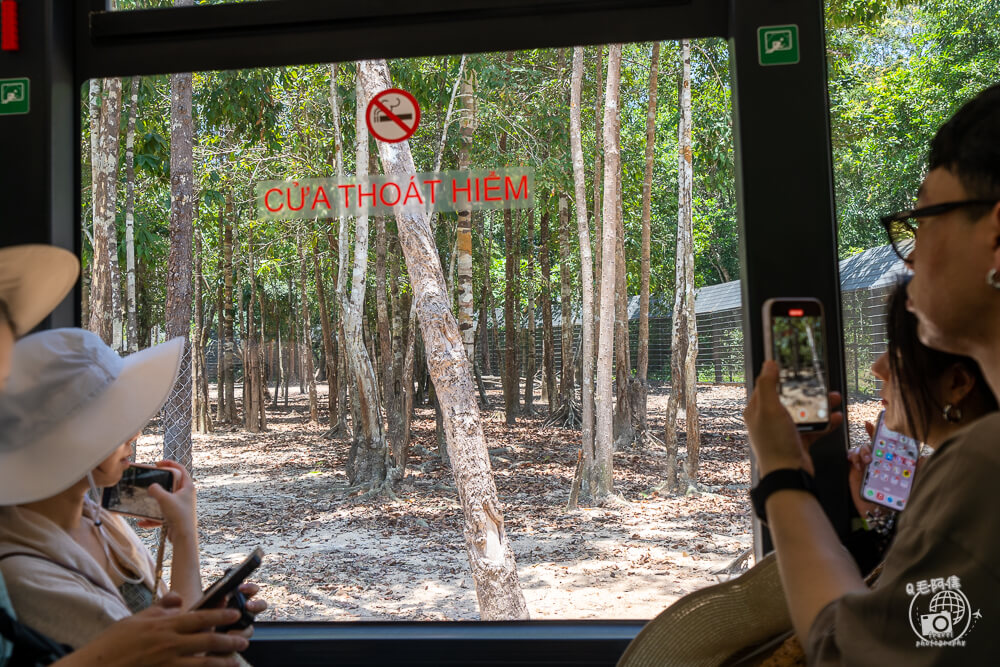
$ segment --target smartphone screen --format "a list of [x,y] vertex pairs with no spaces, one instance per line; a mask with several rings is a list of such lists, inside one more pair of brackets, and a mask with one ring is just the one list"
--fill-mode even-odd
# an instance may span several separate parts
[[780,367],[780,400],[788,410],[800,430],[820,430],[828,423],[829,415],[825,343],[822,307],[819,301],[814,299],[771,299],[765,305],[770,346],[770,358],[776,360]]
[[891,430],[884,425],[884,412],[879,415],[878,424],[872,442],[872,460],[868,467],[860,492],[864,500],[880,504],[898,511],[905,507],[912,485],[916,464],[919,454],[919,444],[912,438]]
[[171,491],[173,484],[173,473],[168,469],[151,467],[132,464],[127,468],[118,484],[104,489],[102,501],[102,506],[110,511],[137,517],[164,520],[158,503],[148,494],[148,489],[153,483],[157,483],[167,491]]

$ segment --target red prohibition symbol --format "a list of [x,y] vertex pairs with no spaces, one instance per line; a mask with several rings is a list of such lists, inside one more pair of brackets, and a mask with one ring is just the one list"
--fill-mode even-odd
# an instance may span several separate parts
[[420,109],[416,99],[408,92],[400,89],[390,88],[375,95],[369,103],[366,112],[366,119],[369,131],[377,139],[384,142],[393,143],[404,141],[413,135],[420,123]]

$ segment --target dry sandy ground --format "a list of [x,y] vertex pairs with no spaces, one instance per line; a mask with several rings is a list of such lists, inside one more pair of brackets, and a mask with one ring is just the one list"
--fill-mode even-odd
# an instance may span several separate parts
[[[267,554],[255,577],[271,607],[261,620],[348,620],[363,619],[466,620],[478,618],[476,597],[464,549],[461,511],[450,473],[435,453],[432,410],[419,408],[409,472],[397,491],[398,501],[361,499],[348,495],[344,467],[349,443],[324,438],[325,425],[307,425],[305,399],[295,387],[288,407],[269,411],[270,432],[253,436],[236,428],[193,437],[203,569],[206,584],[260,544]],[[502,410],[485,411],[484,425],[519,576],[532,619],[650,618],[683,594],[720,580],[716,573],[753,544],[747,495],[750,467],[741,416],[745,393],[742,386],[703,386],[698,388],[702,435],[700,482],[706,493],[661,498],[649,490],[660,481],[664,452],[659,445],[621,450],[615,454],[615,487],[622,500],[607,507],[564,510],[577,458],[579,431],[543,427],[543,417],[520,418],[516,427],[506,427]],[[877,415],[877,402],[851,405],[851,437],[863,438],[862,422]],[[161,437],[155,428],[139,442],[139,462],[159,459]],[[666,397],[662,391],[650,395],[650,423],[661,440]],[[502,405],[496,393],[492,405]]]

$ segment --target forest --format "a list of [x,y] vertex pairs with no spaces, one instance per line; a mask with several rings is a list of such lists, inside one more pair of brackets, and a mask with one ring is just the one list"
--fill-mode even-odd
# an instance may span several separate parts
[[[581,614],[579,599],[548,610],[540,593],[558,584],[526,572],[534,557],[523,533],[579,527],[597,517],[616,526],[602,572],[624,553],[648,569],[647,588],[678,562],[677,580],[646,606],[595,612],[645,614],[748,557],[751,536],[745,503],[750,463],[739,416],[746,392],[700,374],[695,291],[740,277],[728,47],[724,39],[706,39],[417,58],[91,80],[82,95],[83,323],[125,355],[178,335],[188,339],[185,371],[139,453],[182,460],[207,489],[202,528],[228,545],[205,562],[221,568],[235,538],[215,522],[241,497],[225,477],[268,479],[271,511],[308,530],[338,516],[359,531],[424,539],[441,555],[459,547],[465,555],[448,567],[470,575],[475,597],[466,617],[505,619]],[[913,201],[931,134],[962,102],[998,78],[1000,18],[989,0],[838,0],[827,4],[828,74],[840,256],[844,258],[885,243],[876,219]],[[307,218],[261,214],[260,183],[396,177],[441,173],[531,173],[531,203],[483,210],[337,210]],[[420,103],[420,122],[412,138],[398,144],[374,140],[365,124],[371,98],[389,88],[404,89]],[[442,597],[409,609],[349,611],[358,617],[452,618]],[[288,594],[289,616],[315,617],[320,598]],[[284,572],[265,582],[265,592],[317,588]],[[659,537],[642,538],[631,528],[666,512]],[[310,555],[313,583],[330,578],[331,559]],[[583,545],[570,565],[590,589],[613,579],[587,580]],[[666,321],[667,354],[650,355],[650,342]],[[296,540],[258,524],[256,538]],[[676,541],[674,552],[627,541]],[[155,5],[120,1],[121,9]]]

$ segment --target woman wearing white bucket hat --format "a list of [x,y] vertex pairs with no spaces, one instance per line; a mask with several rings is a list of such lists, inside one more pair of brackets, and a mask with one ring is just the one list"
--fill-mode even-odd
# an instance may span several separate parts
[[[0,576],[0,667],[11,658],[13,664],[53,664],[63,667],[146,665],[166,666],[180,664],[210,667],[240,664],[236,657],[208,656],[203,653],[228,654],[246,649],[246,637],[203,631],[236,621],[239,614],[236,610],[222,609],[193,612],[180,612],[181,597],[173,593],[167,594],[158,604],[112,625],[81,649],[66,656],[68,649],[15,620],[3,580]],[[67,251],[48,246],[33,245],[0,248],[0,396],[6,384],[15,336],[31,330],[64,298],[75,282],[79,269],[76,257]]]

